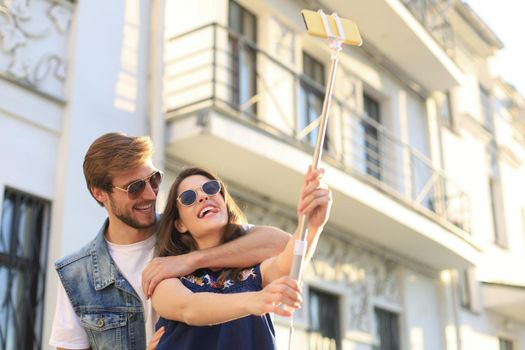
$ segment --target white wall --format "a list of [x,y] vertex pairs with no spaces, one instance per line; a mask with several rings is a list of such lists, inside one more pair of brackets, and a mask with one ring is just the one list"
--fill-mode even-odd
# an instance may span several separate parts
[[405,270],[403,276],[403,303],[405,307],[404,314],[404,319],[405,349],[416,350],[437,350],[444,349],[444,334],[441,330],[442,320],[442,316],[440,308],[440,300],[438,288],[438,283],[436,278],[430,278],[414,271]]
[[[49,260],[49,271],[53,270],[52,264],[57,259],[78,249],[95,236],[105,216],[105,211],[99,207],[87,191],[82,171],[83,156],[93,140],[104,133],[112,131],[122,131],[132,135],[149,134],[148,111],[148,84],[147,80],[150,2],[145,0],[105,1],[77,2],[69,46],[68,95],[62,116],[61,131],[55,143],[55,149],[51,152],[54,162],[50,165],[56,172],[51,182],[56,191],[52,194],[53,205]],[[57,278],[55,273],[49,273],[47,280],[44,332],[44,341],[48,340],[54,309]]]

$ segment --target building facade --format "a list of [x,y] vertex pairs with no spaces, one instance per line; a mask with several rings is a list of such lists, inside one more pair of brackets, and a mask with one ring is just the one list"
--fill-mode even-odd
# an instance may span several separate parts
[[[310,163],[317,135],[316,122],[321,111],[330,63],[330,50],[324,41],[306,34],[300,9],[323,10],[356,21],[364,40],[363,47],[344,47],[340,57],[322,162],[327,171],[325,179],[335,195],[332,214],[315,255],[304,274],[304,306],[294,317],[293,349],[525,350],[525,225],[525,100],[512,86],[498,78],[494,56],[504,45],[468,5],[460,1],[398,0],[196,0],[189,2],[170,0],[72,1],[58,0],[0,1],[0,155],[4,165],[0,172],[0,349],[46,349],[54,311],[57,279],[52,262],[82,246],[95,235],[105,215],[86,190],[82,172],[82,159],[90,143],[102,133],[113,131],[151,135],[156,148],[155,163],[167,173],[159,199],[161,209],[170,183],[183,166],[197,164],[217,170],[245,211],[251,223],[276,225],[292,233],[296,225],[295,207],[303,173]],[[279,350],[288,348],[288,319],[275,317]]]

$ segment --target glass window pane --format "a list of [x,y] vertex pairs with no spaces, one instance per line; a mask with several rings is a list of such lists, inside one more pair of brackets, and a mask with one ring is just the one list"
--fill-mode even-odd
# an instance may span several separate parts
[[338,296],[314,289],[310,289],[309,296],[309,318],[310,332],[309,347],[311,350],[316,349],[324,349],[335,350],[340,348],[339,300]]
[[31,237],[30,237],[32,226],[31,228],[32,209],[30,205],[25,201],[20,204],[18,212],[19,214],[18,218],[17,243],[17,255],[21,257],[27,257],[28,255],[27,248],[31,241]]
[[233,1],[230,1],[229,6],[229,27],[235,32],[240,33],[241,31],[241,22],[240,18],[241,18],[239,5]]
[[[362,125],[364,133],[364,142],[365,150],[364,148],[366,163],[366,170],[367,174],[381,181],[381,154],[379,138],[379,133],[377,126],[365,119],[362,120]],[[378,101],[366,94],[363,95],[364,102],[364,110],[367,117],[378,123],[381,123],[380,109],[380,105]]]
[[47,264],[47,254],[49,202],[12,189],[6,189],[2,209],[0,265],[0,349],[12,350],[19,349],[40,349],[42,342],[42,330],[45,277],[45,268]]
[[499,338],[499,346],[500,350],[513,350],[513,345],[512,341],[507,339]]
[[483,118],[484,127],[489,131],[492,132],[494,131],[494,127],[492,113],[491,99],[490,92],[484,88],[480,86],[480,91],[481,107]]
[[377,337],[380,343],[378,350],[399,350],[400,348],[399,330],[398,315],[392,312],[384,310],[379,308],[375,308],[376,337]]
[[2,222],[0,236],[0,252],[8,252],[10,249],[10,245],[11,239],[10,239],[12,228],[13,223],[13,219],[14,203],[12,198],[6,194],[6,196],[4,199],[2,213]]
[[2,335],[6,333],[2,333],[7,323],[6,313],[4,307],[7,302],[9,297],[8,290],[8,275],[9,271],[7,267],[0,266],[0,339],[2,339]]
[[247,11],[245,10],[243,11],[242,26],[242,33],[244,37],[251,41],[255,43],[256,41],[256,21],[255,16],[254,16]]
[[451,99],[450,92],[448,91],[439,99],[438,104],[438,114],[443,124],[449,127],[453,127],[453,121],[451,105]]
[[21,319],[26,316],[28,312],[18,312],[17,307],[21,306],[21,299],[19,296],[21,291],[20,287],[20,276],[16,270],[3,267],[0,267],[0,281],[3,287],[0,287],[1,296],[0,313],[0,345],[7,350],[12,350],[25,348],[23,343],[24,339]]
[[[246,44],[243,40],[239,40],[236,36],[230,35],[229,40],[229,44],[231,56],[229,64],[231,68],[231,73],[229,85],[231,86],[230,96],[232,105],[237,108],[242,107],[240,111],[247,113],[251,116],[256,116],[257,112],[257,104],[254,103],[248,106],[243,106],[243,104],[250,100],[256,94],[257,88],[256,84],[257,54],[255,50]],[[229,29],[256,44],[256,17],[234,1],[230,0],[229,5]]]
[[[319,88],[308,81],[303,81],[301,84],[301,97],[298,101],[299,105],[298,126],[298,132],[302,131],[305,127],[318,118],[319,118],[322,111],[322,107],[324,99],[324,91],[319,91]],[[312,57],[305,52],[303,52],[303,75],[320,86],[324,86],[324,65]],[[318,128],[316,127],[303,139],[314,146],[317,140]],[[324,147],[326,150],[328,147],[328,138],[326,137]]]

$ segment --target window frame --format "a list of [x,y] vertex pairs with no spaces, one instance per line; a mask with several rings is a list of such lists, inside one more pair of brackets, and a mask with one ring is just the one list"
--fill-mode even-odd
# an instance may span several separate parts
[[447,91],[442,92],[437,96],[436,101],[436,111],[440,124],[445,127],[455,132],[456,125],[455,118],[453,111],[452,100],[452,92],[449,90],[445,90]]
[[515,348],[515,341],[507,337],[505,337],[499,336],[498,339],[499,346],[499,350],[514,350]]
[[[231,82],[230,87],[230,102],[233,108],[253,118],[257,117],[257,104],[250,105],[246,110],[241,110],[241,105],[257,94],[257,48],[256,48],[258,33],[258,20],[257,16],[245,7],[234,0],[229,0],[228,7],[228,27],[230,31],[228,35],[228,44],[230,52],[230,64],[231,68],[230,77]],[[249,74],[243,76],[242,57],[249,56]],[[253,34],[251,38],[245,35],[246,30],[245,25],[250,21],[254,24],[249,30]],[[249,91],[243,90],[243,82],[245,78],[249,87]],[[234,7],[237,11],[240,17],[233,20]],[[247,99],[244,95],[247,91],[249,95]]]
[[[324,89],[326,82],[326,68],[325,64],[303,49],[302,54],[302,76],[300,80],[300,91],[297,103],[300,105],[298,109],[297,132],[301,132],[304,128],[321,116],[325,93]],[[317,141],[318,127],[305,136],[305,142],[315,147]],[[324,150],[329,150],[328,127],[325,135]],[[311,113],[313,110],[315,115],[312,117]],[[319,105],[319,109],[317,110],[315,105]]]
[[[47,260],[50,231],[50,224],[51,202],[35,195],[9,187],[5,187],[2,199],[2,206],[0,218],[0,243],[6,243],[3,241],[9,239],[9,243],[0,246],[0,271],[6,271],[5,275],[0,272],[0,278],[6,277],[5,295],[0,295],[0,297],[7,302],[0,304],[0,317],[7,322],[0,322],[0,348],[8,349],[31,348],[40,348],[44,342],[43,335],[44,308]],[[12,301],[14,288],[21,288],[22,293],[15,293],[17,300]],[[7,204],[9,200],[12,204],[11,210],[7,212]],[[29,240],[22,242],[20,238],[22,232],[26,234],[21,238]],[[8,233],[3,231],[8,229]]]
[[[364,142],[365,170],[367,175],[374,178],[379,181],[382,181],[383,175],[382,176],[381,141],[381,135],[378,129],[372,125],[364,118],[361,122],[364,135]],[[363,91],[363,113],[365,117],[370,119],[381,125],[382,124],[381,101],[366,91]],[[367,108],[371,103],[375,104],[378,112],[373,115],[370,114]],[[371,137],[376,143],[376,149],[370,149],[370,141]],[[377,153],[377,157],[375,159],[369,152],[369,150]],[[373,170],[372,165],[378,168]]]
[[391,347],[387,347],[387,349],[392,350],[402,350],[402,325],[401,312],[390,309],[377,304],[372,307],[373,320],[374,324],[374,341],[373,350],[382,350],[383,348],[381,347],[382,341],[381,337],[379,324],[377,316],[379,311],[385,314],[392,315],[396,317],[397,335],[397,349],[392,349]]
[[[326,338],[335,340],[336,350],[342,349],[343,321],[343,313],[341,308],[343,296],[336,292],[319,287],[315,285],[310,285],[308,288],[308,296],[307,294],[308,302],[307,329],[308,338],[310,339],[314,331],[321,331],[323,330],[312,329],[312,314],[313,312],[312,307],[313,303],[311,302],[312,294],[315,293],[319,295],[323,295],[332,298],[332,302],[334,302],[337,312],[336,316],[331,318],[335,320],[335,324],[328,328],[332,329],[335,333],[334,338]],[[310,340],[308,340],[310,350],[314,350],[315,349],[310,342]],[[319,310],[326,310],[326,308],[320,307]],[[317,332],[322,336],[323,336],[322,332]],[[325,324],[327,323],[321,322],[319,324]]]

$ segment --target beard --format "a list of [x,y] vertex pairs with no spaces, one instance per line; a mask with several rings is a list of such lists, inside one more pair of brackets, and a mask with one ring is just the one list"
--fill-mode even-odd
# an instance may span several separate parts
[[[110,198],[109,202],[111,209],[113,213],[116,217],[127,225],[135,229],[148,229],[153,227],[156,223],[156,215],[154,210],[150,219],[146,221],[140,221],[133,217],[132,213],[129,212],[118,207],[114,201]],[[156,205],[153,203],[154,207]]]

